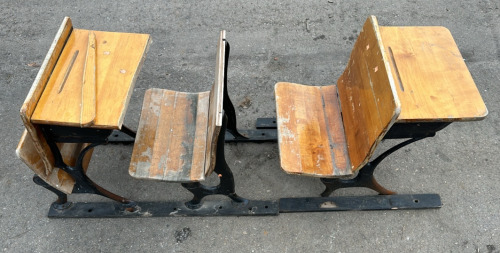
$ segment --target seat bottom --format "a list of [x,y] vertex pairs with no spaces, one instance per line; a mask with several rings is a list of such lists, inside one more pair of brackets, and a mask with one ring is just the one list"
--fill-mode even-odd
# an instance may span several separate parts
[[209,104],[209,92],[189,93],[158,89],[148,89],[145,94],[142,111],[129,169],[129,174],[136,178],[180,182],[193,182],[205,180],[205,159],[207,143],[207,135]]
[[276,84],[275,88],[279,147],[280,151],[280,160],[282,169],[288,173],[327,178],[352,176],[352,173],[343,126],[336,85],[324,86],[309,86],[283,82]]

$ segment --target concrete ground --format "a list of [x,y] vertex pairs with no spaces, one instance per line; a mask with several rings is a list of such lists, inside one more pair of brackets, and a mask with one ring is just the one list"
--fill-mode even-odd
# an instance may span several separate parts
[[[114,3],[99,1],[17,1],[3,0],[0,9],[0,121],[2,125],[2,138],[0,151],[0,250],[6,252],[265,252],[500,252],[500,158],[499,82],[500,76],[500,3],[494,0],[398,1],[325,0],[317,1],[160,1],[121,1]],[[212,83],[216,44],[219,30],[226,29],[231,48],[229,72],[229,91],[237,110],[240,127],[251,128],[256,117],[270,117],[275,115],[273,87],[279,80],[315,85],[325,85],[335,83],[346,64],[355,39],[368,15],[377,15],[380,25],[417,26],[445,26],[451,31],[489,110],[488,117],[484,121],[452,124],[434,137],[411,145],[397,152],[382,163],[375,176],[382,184],[401,193],[440,193],[443,204],[442,209],[432,210],[346,212],[283,214],[273,217],[144,218],[140,219],[47,219],[47,209],[56,196],[31,182],[33,173],[15,156],[14,151],[24,128],[19,116],[19,110],[64,16],[70,16],[76,28],[152,34],[153,41],[135,87],[125,121],[126,125],[135,129],[138,123],[144,91],[151,87],[195,92],[208,90]],[[226,144],[227,160],[235,175],[238,193],[251,199],[276,199],[283,197],[316,196],[323,189],[318,179],[288,175],[280,169],[277,144]],[[132,146],[101,146],[95,151],[89,171],[90,177],[110,190],[136,200],[184,200],[190,196],[180,185],[131,179],[127,172]],[[334,195],[374,194],[368,190],[341,190]],[[85,195],[69,197],[72,201],[107,200]],[[379,147],[379,152],[396,143],[388,140]],[[183,239],[175,232],[189,229],[190,233]]]

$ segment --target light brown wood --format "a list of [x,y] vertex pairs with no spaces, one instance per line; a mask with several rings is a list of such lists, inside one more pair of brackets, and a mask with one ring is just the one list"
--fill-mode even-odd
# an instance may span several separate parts
[[[45,88],[48,79],[55,66],[59,56],[63,49],[65,42],[70,35],[73,29],[71,21],[69,17],[65,17],[42,64],[40,69],[24,102],[19,113],[24,124],[29,137],[22,138],[20,144],[21,144],[25,138],[29,140],[26,149],[22,149],[22,145],[18,145],[19,154],[28,157],[40,159],[38,160],[30,159],[30,161],[37,166],[30,166],[37,175],[46,180],[47,183],[56,188],[64,185],[65,188],[60,189],[64,192],[68,192],[68,186],[63,181],[66,177],[65,172],[59,170],[53,166],[54,161],[52,153],[48,145],[43,137],[39,127],[31,122],[31,118],[41,95]],[[40,160],[43,164],[43,168],[39,165]],[[62,181],[58,181],[60,177]]]
[[223,115],[224,76],[226,44],[224,30],[220,35],[217,52],[215,81],[210,92],[190,93],[159,89],[150,89],[146,91],[139,125],[129,170],[130,175],[137,178],[181,182],[190,182],[201,181],[213,172],[215,164],[217,142],[222,125]]
[[[70,195],[75,181],[65,172],[54,166],[54,160],[53,155],[40,130],[40,126],[32,120],[36,110],[45,106],[39,103],[41,99],[47,93],[49,83],[51,87],[49,89],[56,93],[72,87],[66,83],[70,78],[74,78],[74,68],[77,60],[85,58],[85,63],[88,59],[86,50],[89,43],[88,38],[96,37],[92,33],[89,37],[89,31],[83,30],[76,32],[87,38],[82,41],[80,41],[85,48],[83,52],[70,49],[73,42],[70,42],[75,39],[75,31],[72,26],[71,20],[67,16],[61,25],[33,84],[20,110],[20,114],[26,129],[16,151],[19,157],[39,176],[50,185]],[[89,144],[57,143],[65,163],[73,167],[81,150]],[[88,100],[93,101],[91,96],[83,98],[82,91],[87,90],[83,85],[83,69],[80,63],[79,85],[76,93],[67,97],[68,101],[73,98],[79,103]],[[83,162],[84,171],[87,167],[92,153],[91,149],[86,155]],[[75,126],[81,126],[81,119],[82,115],[79,109],[76,114]],[[65,83],[60,80],[56,83],[52,81],[54,72],[59,73],[60,79],[66,79]],[[50,99],[47,102],[49,107],[54,105]],[[91,123],[85,120],[85,113],[83,123]],[[94,32],[98,34],[105,34],[105,32]],[[69,65],[74,65],[69,68]]]
[[[25,129],[17,148],[16,151],[17,156],[36,174],[50,185],[67,194],[71,194],[72,192],[75,181],[71,176],[62,170],[56,167],[51,167],[51,170],[47,174],[43,160],[35,146],[35,142]],[[58,145],[64,162],[70,166],[76,166],[76,161],[81,150],[88,146],[90,144],[74,143],[59,143]],[[85,172],[87,170],[93,150],[92,148],[85,156],[82,164]]]
[[137,178],[182,182],[201,181],[205,179],[205,155],[207,147],[207,132],[209,101],[209,92],[189,93],[158,89],[150,89],[146,91],[139,127],[137,134],[129,170],[130,174]]
[[216,154],[217,142],[222,124],[223,116],[224,118],[223,105],[224,88],[225,60],[226,49],[225,34],[224,30],[220,32],[220,36],[218,41],[216,59],[215,80],[210,93],[210,100],[208,124],[207,149],[205,158],[206,168],[206,174],[207,176],[211,174],[215,168]]
[[346,138],[351,165],[353,171],[357,170],[366,164],[373,153],[377,145],[395,121],[400,112],[400,103],[397,96],[389,63],[383,47],[376,18],[372,16],[367,19],[351,53],[350,59],[344,72],[338,80],[337,84]]
[[88,127],[93,125],[95,119],[96,113],[96,41],[94,32],[89,32],[89,35],[87,49],[87,54],[85,62],[84,69],[81,94],[82,94],[81,104],[80,127]]
[[381,26],[380,30],[386,55],[390,56],[390,64],[393,77],[396,82],[396,88],[402,107],[398,122],[424,122],[443,121],[447,122],[456,121],[479,120],[484,118],[488,112],[461,54],[449,30],[444,27],[385,27]]
[[337,94],[337,89],[335,85],[325,86],[309,86],[282,82],[276,84],[275,88],[279,146],[281,167],[288,173],[320,177],[343,177],[352,175],[351,167],[349,159]]
[[[83,75],[88,56],[88,49],[93,50],[89,45],[89,38],[95,37],[96,43],[95,52],[96,78],[96,114],[95,119],[91,127],[95,128],[116,129],[121,128],[124,114],[132,92],[137,73],[142,65],[142,62],[149,44],[149,35],[141,34],[106,32],[73,29],[67,41],[56,65],[41,96],[31,119],[32,123],[43,124],[49,124],[81,127],[80,119],[86,103],[82,103],[82,85]],[[72,60],[75,54],[77,54],[74,63]],[[89,37],[89,33],[94,34]]]

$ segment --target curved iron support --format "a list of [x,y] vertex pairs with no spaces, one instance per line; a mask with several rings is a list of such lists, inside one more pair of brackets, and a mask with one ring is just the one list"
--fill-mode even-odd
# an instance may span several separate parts
[[244,205],[248,203],[247,199],[238,196],[235,192],[235,184],[233,175],[225,160],[224,147],[224,143],[225,141],[224,136],[228,119],[226,115],[223,116],[223,122],[217,142],[216,153],[216,159],[214,172],[218,174],[220,181],[217,186],[206,186],[198,182],[182,183],[181,185],[194,195],[193,199],[185,204],[189,209],[199,209],[202,205],[202,199],[207,196],[219,194],[227,196],[234,202]]
[[224,43],[226,43],[225,60],[224,77],[223,108],[228,118],[227,127],[227,131],[233,135],[234,139],[249,139],[237,131],[237,127],[236,114],[234,106],[231,101],[228,94],[227,81],[228,63],[229,61],[230,47],[229,43],[224,39]]
[[66,194],[51,186],[42,179],[37,175],[33,175],[33,182],[38,185],[43,187],[52,192],[56,194],[58,198],[55,202],[52,203],[52,207],[57,210],[63,210],[71,206],[72,204],[73,203],[67,201],[67,194]]
[[87,152],[93,148],[97,146],[106,143],[92,143],[81,151],[74,167],[67,166],[68,173],[73,176],[76,182],[73,193],[91,193],[100,195],[124,204],[127,207],[132,207],[136,205],[135,202],[113,193],[105,189],[94,182],[84,173],[83,164],[83,160]]
[[61,154],[59,149],[52,136],[53,132],[52,134],[47,128],[49,127],[42,127],[42,132],[53,154],[54,158],[54,166],[60,168],[72,176],[75,181],[72,193],[87,193],[100,195],[110,199],[124,204],[124,207],[128,208],[136,206],[136,203],[133,201],[120,196],[111,192],[107,190],[95,183],[88,177],[84,171],[83,166],[83,162],[84,158],[88,151],[97,146],[102,144],[106,144],[106,142],[99,142],[93,143],[84,148],[80,153],[77,159],[76,163],[74,167],[68,165],[64,162]]
[[377,191],[381,195],[392,195],[396,193],[385,188],[378,183],[373,175],[376,168],[382,160],[397,150],[405,146],[422,139],[427,137],[420,137],[416,138],[413,138],[400,143],[389,149],[370,162],[360,169],[357,176],[351,179],[325,178],[320,179],[322,183],[327,187],[322,194],[321,192],[321,197],[326,197],[330,196],[332,192],[338,189],[344,188],[359,187],[363,187],[371,189]]

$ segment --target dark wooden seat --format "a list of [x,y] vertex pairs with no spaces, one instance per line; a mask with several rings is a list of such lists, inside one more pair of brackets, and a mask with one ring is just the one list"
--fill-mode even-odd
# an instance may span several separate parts
[[349,176],[367,164],[376,147],[398,116],[400,111],[400,105],[396,92],[392,75],[390,71],[388,59],[383,48],[376,18],[372,16],[366,22],[356,42],[347,66],[343,74],[338,80],[337,85],[323,86],[308,86],[289,83],[278,83],[275,88],[281,167],[288,173],[327,178],[333,178]]
[[160,89],[150,89],[146,91],[140,121],[129,170],[130,175],[136,178],[178,182],[195,182],[202,181],[213,172],[215,164],[215,152],[224,114],[223,108],[226,42],[224,30],[220,36],[218,45],[215,82],[211,91],[196,93],[189,93]]

